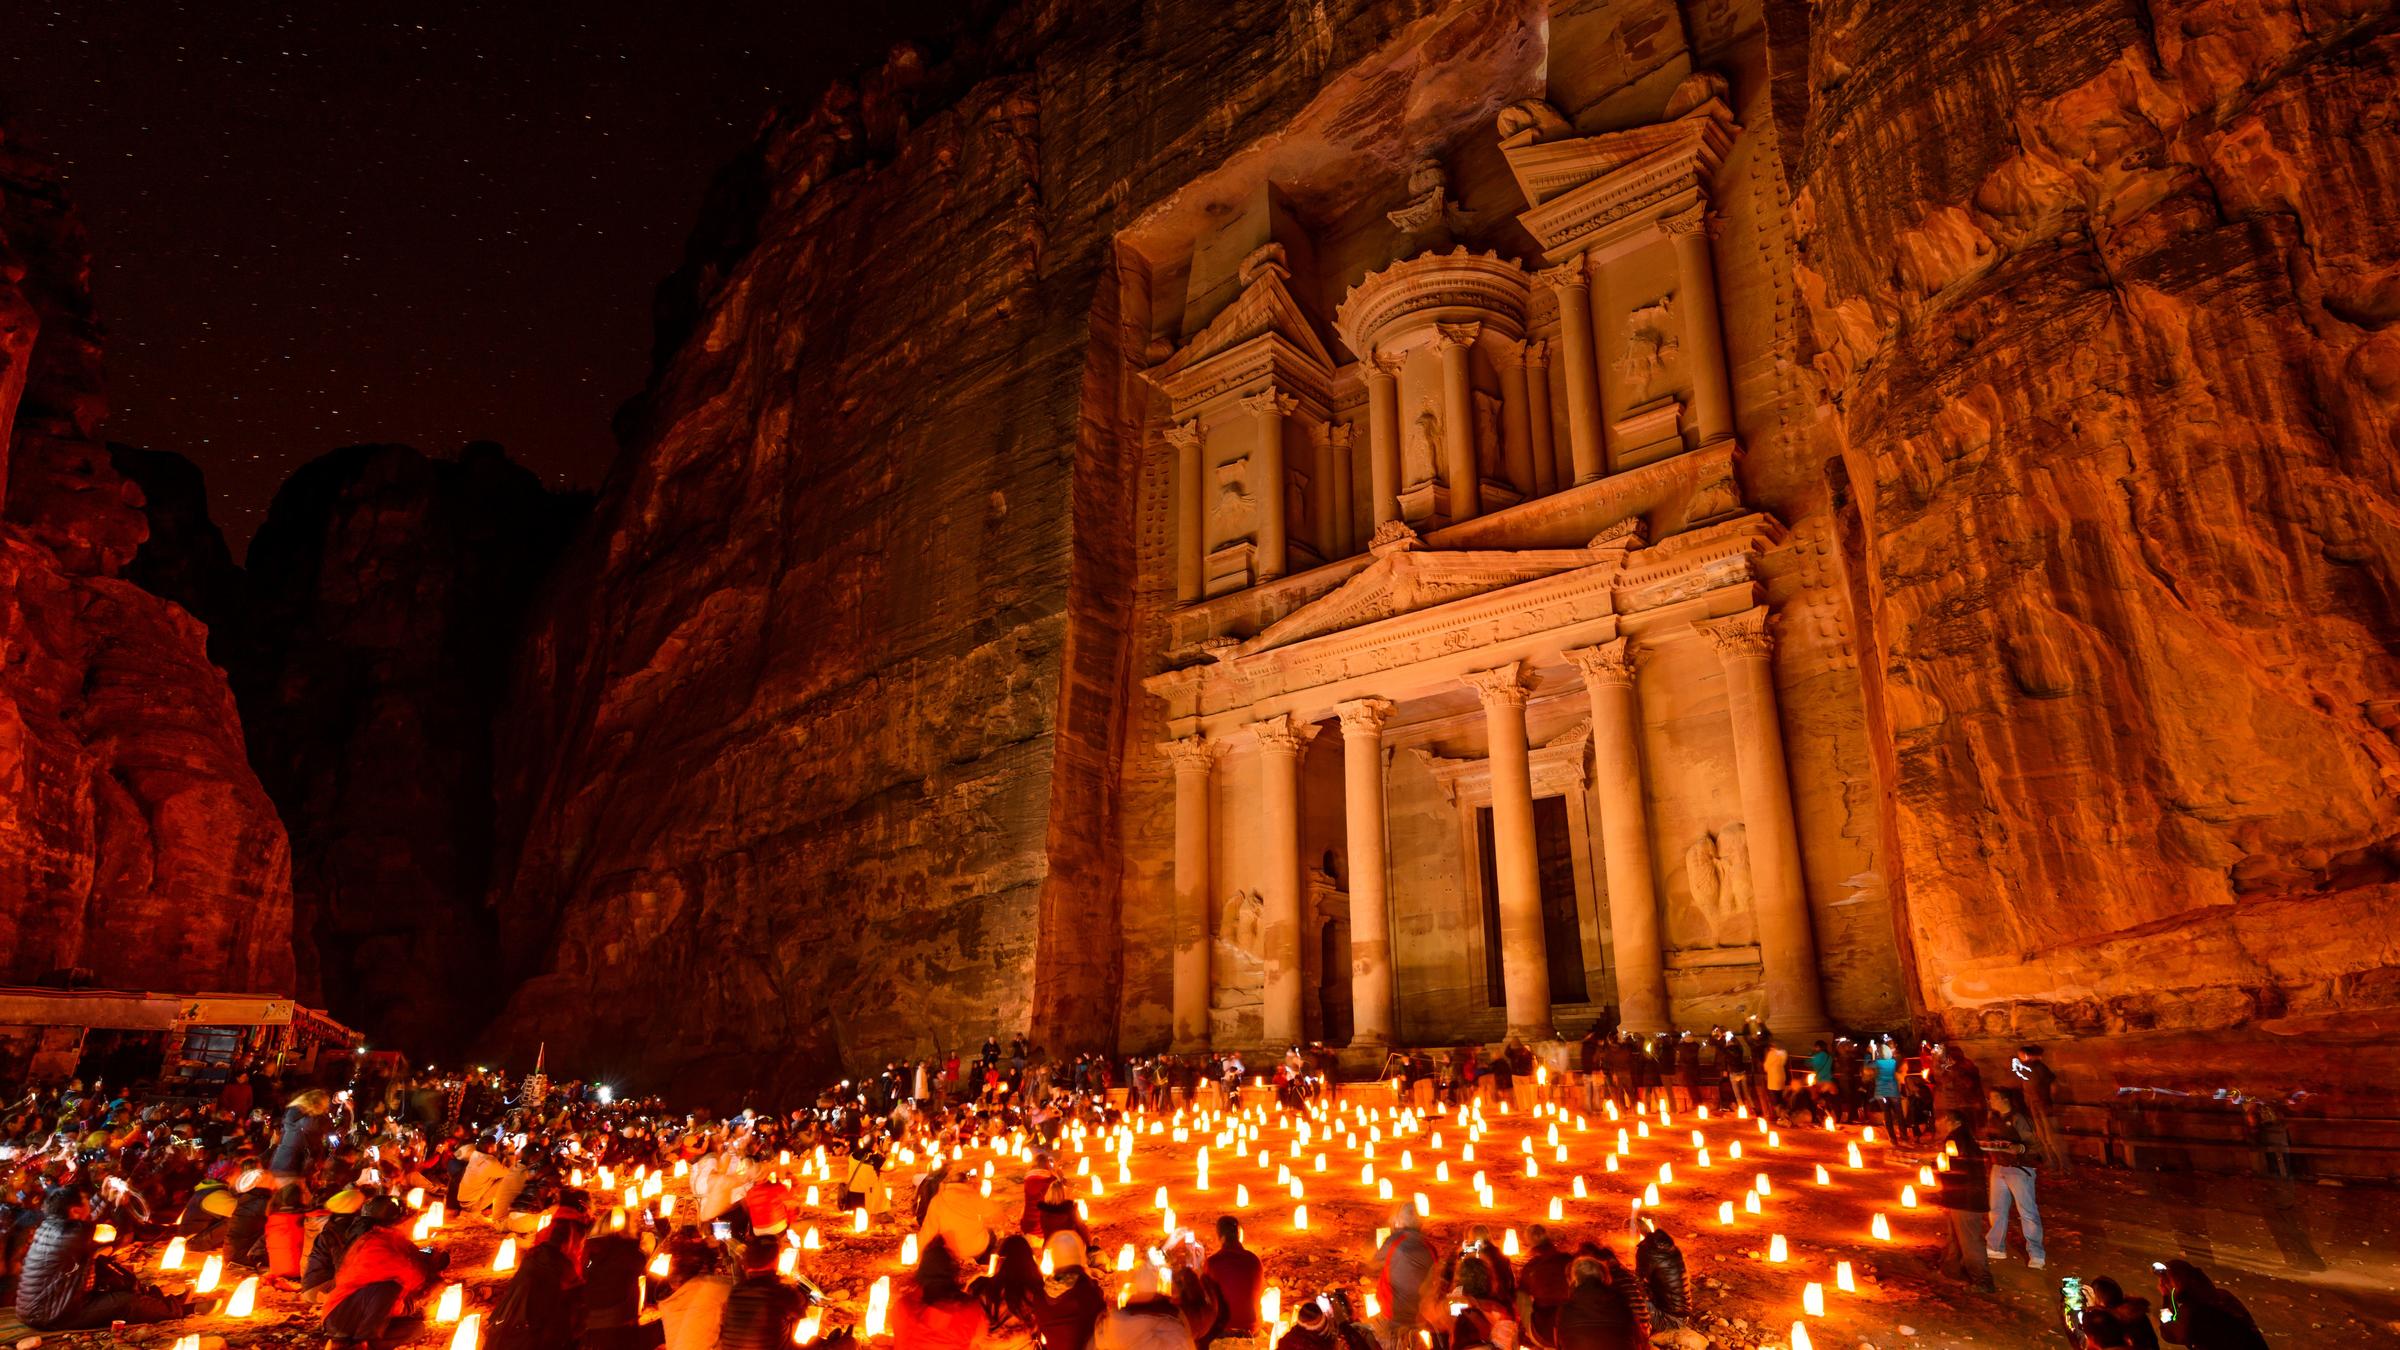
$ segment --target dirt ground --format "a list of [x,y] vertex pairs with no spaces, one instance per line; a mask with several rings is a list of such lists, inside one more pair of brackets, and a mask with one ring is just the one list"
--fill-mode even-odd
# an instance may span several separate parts
[[[1219,1213],[1236,1213],[1286,1307],[1325,1289],[1346,1286],[1363,1308],[1376,1234],[1393,1208],[1359,1172],[1370,1164],[1403,1204],[1422,1191],[1432,1212],[1424,1227],[1445,1255],[1480,1225],[1494,1241],[1526,1240],[1557,1198],[1564,1220],[1547,1225],[1569,1244],[1596,1236],[1631,1261],[1633,1203],[1668,1163],[1674,1175],[1644,1212],[1678,1239],[1692,1272],[1696,1332],[1714,1346],[1790,1350],[1795,1319],[1819,1350],[2062,1345],[2057,1300],[2061,1275],[2114,1275],[2134,1295],[2150,1295],[2149,1262],[2179,1255],[2202,1265],[2249,1304],[2275,1347],[2400,1346],[2400,1252],[2393,1191],[2088,1169],[2042,1179],[2049,1269],[2028,1270],[2021,1250],[1994,1269],[1998,1293],[1974,1294],[1942,1278],[1934,1265],[1942,1219],[1928,1187],[1914,1210],[1900,1200],[1932,1158],[1879,1141],[1861,1144],[1861,1168],[1848,1166],[1856,1130],[1782,1129],[1771,1144],[1752,1119],[1585,1121],[1491,1112],[1474,1144],[1450,1116],[1427,1121],[1415,1135],[1394,1135],[1390,1120],[1316,1127],[1295,1156],[1296,1121],[1267,1114],[1260,1139],[1231,1147],[1202,1130],[1177,1141],[1171,1127],[1138,1135],[1120,1185],[1118,1160],[1098,1136],[1058,1149],[1058,1169],[1089,1208],[1094,1262],[1113,1267],[1125,1243],[1145,1249],[1161,1241],[1156,1189],[1165,1186],[1178,1223],[1209,1238]],[[800,1253],[800,1270],[827,1292],[826,1327],[857,1323],[876,1278],[907,1279],[900,1257],[910,1169],[894,1166],[895,1213],[863,1235],[852,1234],[850,1217],[820,1203],[794,1226],[816,1229],[822,1249]],[[261,1288],[257,1315],[243,1322],[212,1314],[156,1326],[43,1337],[61,1350],[120,1345],[164,1350],[186,1334],[225,1338],[231,1348],[318,1344],[316,1312],[301,1298]],[[498,1233],[455,1220],[432,1239],[450,1254],[470,1312],[487,1307],[507,1277],[489,1271]],[[968,1161],[990,1167],[995,1214],[1016,1217],[1025,1162],[981,1151]],[[451,1346],[457,1329],[429,1322],[412,1330],[409,1346]],[[1803,1318],[1803,1287],[1821,1284],[1827,1315]],[[1770,1187],[1755,1217],[1741,1203],[1763,1171]],[[1857,1293],[1838,1292],[1834,1267],[1851,1261]],[[1195,1154],[1210,1147],[1209,1190],[1198,1190]],[[790,1179],[830,1200],[834,1185],[803,1174]],[[1277,1177],[1286,1168],[1304,1187],[1296,1201]],[[1492,1190],[1487,1210],[1471,1185],[1480,1171]],[[157,1264],[154,1248],[127,1254],[146,1271]],[[1892,1227],[1892,1242],[1871,1236],[1876,1214]],[[1786,1260],[1769,1260],[1774,1235],[1785,1237]],[[1629,1150],[1606,1170],[1622,1127]],[[1707,1141],[1705,1167],[1691,1136],[1697,1128]],[[1734,1202],[1735,1223],[1718,1222],[1724,1201]]]

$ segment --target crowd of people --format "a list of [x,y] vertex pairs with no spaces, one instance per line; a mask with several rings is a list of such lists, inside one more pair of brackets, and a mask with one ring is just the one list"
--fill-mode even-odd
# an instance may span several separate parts
[[[412,1191],[526,1243],[522,1261],[484,1315],[485,1350],[781,1350],[800,1336],[819,1295],[787,1253],[800,1205],[789,1158],[823,1155],[841,1207],[913,1230],[920,1255],[891,1309],[889,1333],[903,1350],[1184,1350],[1260,1338],[1266,1271],[1232,1215],[1167,1240],[1159,1262],[1118,1273],[1101,1264],[1049,1153],[1070,1129],[1106,1130],[1138,1106],[1199,1106],[1251,1084],[1294,1106],[1330,1090],[1327,1057],[1298,1048],[1259,1066],[1234,1055],[1052,1060],[1020,1039],[835,1085],[804,1110],[685,1115],[576,1084],[510,1083],[496,1074],[417,1075],[332,1089],[242,1074],[210,1100],[71,1085],[26,1091],[0,1115],[6,1298],[36,1331],[168,1320],[196,1310],[186,1294],[152,1284],[112,1252],[169,1239],[310,1302],[329,1347],[388,1346],[409,1337],[445,1275],[445,1257],[412,1235]],[[1769,1119],[1869,1121],[1949,1157],[1936,1198],[1952,1219],[1946,1267],[1985,1285],[2016,1223],[2033,1267],[2045,1264],[2034,1178],[2059,1162],[2038,1049],[2019,1054],[2008,1085],[1988,1088],[1965,1055],[1885,1040],[1819,1042],[1797,1068],[1763,1027],[1649,1039],[1595,1030],[1576,1065],[1539,1060],[1525,1045],[1408,1055],[1397,1071],[1417,1099],[1652,1100],[1672,1108],[1743,1103]],[[1514,1258],[1474,1227],[1446,1251],[1403,1204],[1373,1259],[1373,1317],[1334,1289],[1290,1307],[1280,1341],[1296,1350],[1627,1349],[1692,1316],[1691,1291],[1673,1236],[1650,1228],[1623,1258],[1601,1237],[1532,1230],[1529,1250]],[[2242,1305],[2187,1263],[2159,1267],[2157,1311],[2104,1278],[2081,1282],[2074,1332],[2085,1347],[2168,1344],[2246,1350],[2264,1345]],[[613,1193],[586,1189],[603,1168],[684,1176],[693,1202],[673,1215],[616,1209]],[[968,1168],[919,1167],[1004,1136],[1026,1140],[1022,1194],[996,1199]]]

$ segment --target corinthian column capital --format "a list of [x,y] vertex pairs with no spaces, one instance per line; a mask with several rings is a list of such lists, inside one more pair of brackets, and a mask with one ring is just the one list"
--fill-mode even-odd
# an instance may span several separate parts
[[1496,707],[1522,707],[1526,702],[1528,691],[1521,681],[1521,662],[1511,662],[1488,670],[1467,673],[1461,678],[1476,694],[1487,710]]
[[1621,637],[1608,642],[1566,651],[1562,654],[1578,671],[1589,687],[1629,686],[1634,683],[1636,673],[1633,652],[1629,639]]
[[1542,269],[1535,273],[1536,279],[1554,289],[1587,288],[1589,284],[1589,277],[1584,258],[1579,256],[1566,262]]
[[1257,415],[1289,416],[1296,410],[1297,400],[1295,396],[1281,394],[1272,383],[1261,390],[1240,400],[1240,405],[1244,410]]
[[1281,714],[1252,723],[1249,729],[1262,751],[1280,755],[1297,756],[1319,731],[1315,723],[1302,721],[1294,714]]
[[1773,636],[1768,624],[1768,608],[1762,605],[1721,619],[1695,623],[1695,627],[1709,636],[1721,659],[1729,662],[1739,659],[1766,659],[1773,653]]
[[1548,339],[1530,339],[1523,343],[1522,358],[1524,365],[1530,369],[1542,369],[1548,366]]
[[1682,211],[1659,219],[1658,228],[1662,234],[1670,236],[1699,234],[1704,233],[1713,239],[1717,232],[1717,219],[1702,206],[1694,206]]
[[1461,323],[1437,323],[1436,328],[1439,345],[1445,347],[1472,347],[1480,336],[1483,325],[1479,320]]
[[1200,425],[1196,419],[1177,423],[1171,423],[1163,429],[1162,436],[1168,444],[1178,449],[1184,449],[1198,446],[1201,438]]
[[1371,381],[1397,379],[1405,363],[1404,354],[1378,351],[1370,355],[1367,363],[1366,377]]
[[1335,706],[1345,738],[1379,735],[1396,707],[1390,699],[1369,696],[1344,702]]
[[1222,747],[1217,743],[1198,734],[1161,743],[1159,749],[1170,762],[1176,773],[1208,773],[1212,768]]

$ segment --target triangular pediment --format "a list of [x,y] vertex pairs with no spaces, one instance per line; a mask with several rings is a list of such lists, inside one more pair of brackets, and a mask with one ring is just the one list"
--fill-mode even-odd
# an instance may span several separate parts
[[1241,293],[1160,368],[1157,375],[1165,380],[1265,335],[1277,335],[1330,375],[1335,363],[1312,323],[1285,283],[1281,267],[1260,267]]
[[1408,550],[1390,552],[1331,591],[1281,619],[1254,636],[1220,653],[1229,660],[1283,647],[1609,561],[1622,561],[1624,548],[1588,549],[1438,551]]

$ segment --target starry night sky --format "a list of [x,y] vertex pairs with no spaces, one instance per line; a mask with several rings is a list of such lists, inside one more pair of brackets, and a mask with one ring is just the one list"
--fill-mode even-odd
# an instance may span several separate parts
[[613,453],[608,419],[648,370],[652,287],[675,267],[707,184],[778,101],[812,98],[827,79],[877,60],[894,39],[948,28],[957,0],[588,3],[315,0],[305,3],[74,0],[13,10],[0,41],[0,101],[23,143],[59,159],[94,240],[94,290],[109,335],[110,439],[185,453],[207,471],[216,516],[239,555],[280,482],[298,465],[342,444],[393,440],[446,456],[471,439],[494,439],[554,484],[596,486]]

